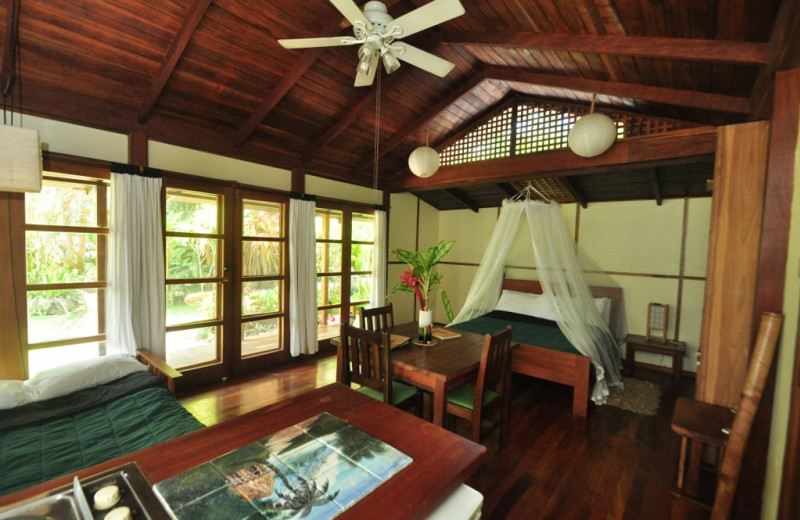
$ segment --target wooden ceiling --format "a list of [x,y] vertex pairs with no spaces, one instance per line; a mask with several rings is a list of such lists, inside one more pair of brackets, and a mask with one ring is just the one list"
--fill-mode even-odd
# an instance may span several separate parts
[[[562,200],[592,201],[704,195],[706,182],[713,174],[713,145],[686,148],[684,137],[654,146],[623,140],[598,159],[582,159],[566,150],[483,164],[444,167],[432,178],[418,180],[407,171],[409,152],[428,141],[435,147],[464,132],[511,97],[588,106],[596,93],[597,109],[627,112],[683,121],[695,126],[730,124],[760,118],[769,113],[771,77],[799,32],[796,0],[462,0],[466,14],[404,40],[454,63],[456,68],[442,79],[404,63],[396,73],[381,78],[379,86],[355,88],[356,47],[285,50],[276,39],[352,34],[349,24],[327,0],[1,0],[3,78],[7,77],[14,48],[9,27],[14,4],[19,1],[17,72],[14,89],[5,100],[6,106],[28,113],[368,186],[375,185],[376,116],[379,111],[378,186],[393,191],[412,190],[439,209],[494,207],[528,179],[547,179],[565,193]],[[394,18],[425,4],[426,0],[386,1]]]

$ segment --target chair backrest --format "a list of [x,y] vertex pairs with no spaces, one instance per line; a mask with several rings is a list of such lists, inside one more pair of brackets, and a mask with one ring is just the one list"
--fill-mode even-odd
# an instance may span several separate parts
[[487,390],[492,390],[503,396],[507,391],[510,357],[510,349],[512,330],[512,326],[508,326],[503,330],[494,334],[486,334],[484,343],[476,386],[475,397],[472,410],[479,410],[482,406],[483,393]]
[[368,308],[361,307],[361,324],[362,328],[372,331],[389,331],[394,327],[393,312],[393,305],[390,303],[384,306]]
[[721,520],[729,518],[732,508],[743,457],[753,422],[755,418],[774,355],[783,317],[778,313],[762,312],[756,344],[752,354],[737,411],[732,424],[730,434],[719,469],[716,494],[711,516],[712,520]]
[[342,324],[342,360],[344,364],[345,384],[349,386],[352,383],[367,387],[382,393],[386,403],[392,403],[392,388],[390,375],[390,355],[389,334],[385,332],[370,331],[347,324]]

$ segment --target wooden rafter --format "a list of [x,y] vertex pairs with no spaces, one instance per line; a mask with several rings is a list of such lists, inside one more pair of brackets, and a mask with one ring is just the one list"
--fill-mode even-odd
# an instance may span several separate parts
[[658,169],[655,167],[651,168],[649,173],[651,182],[653,189],[654,198],[659,206],[663,204],[663,200],[658,174]]
[[449,44],[522,48],[534,48],[561,51],[571,51],[646,57],[761,65],[767,63],[769,56],[769,46],[765,43],[700,39],[612,35],[521,32],[497,31],[499,32],[449,32],[444,34],[442,43]]
[[750,112],[750,100],[746,98],[669,88],[648,86],[640,84],[624,83],[554,75],[507,67],[489,67],[486,71],[487,78],[506,81],[549,86],[628,98],[640,99],[658,103],[725,112],[729,112],[746,114]]
[[190,6],[186,16],[170,47],[141,104],[137,114],[137,121],[142,124],[148,119],[157,100],[161,94],[181,57],[210,4],[212,0],[195,0]]
[[479,206],[461,190],[456,188],[455,188],[445,190],[452,196],[476,213],[479,211]]
[[581,207],[586,208],[588,207],[588,201],[583,193],[575,184],[569,177],[565,176],[560,178],[560,179],[564,185],[573,197],[575,201],[579,203]]

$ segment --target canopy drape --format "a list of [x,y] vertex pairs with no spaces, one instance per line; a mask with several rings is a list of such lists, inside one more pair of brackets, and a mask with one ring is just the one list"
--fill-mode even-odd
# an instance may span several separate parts
[[543,291],[554,310],[559,328],[578,351],[591,358],[596,374],[596,380],[591,399],[597,404],[605,404],[609,385],[621,385],[619,348],[616,340],[596,307],[577,254],[577,246],[566,228],[559,205],[553,202],[547,203],[531,200],[505,200],[498,221],[463,307],[452,323],[459,323],[485,314],[495,308],[501,290],[505,260],[510,246],[517,236],[517,230],[524,216],[527,222],[536,268]]

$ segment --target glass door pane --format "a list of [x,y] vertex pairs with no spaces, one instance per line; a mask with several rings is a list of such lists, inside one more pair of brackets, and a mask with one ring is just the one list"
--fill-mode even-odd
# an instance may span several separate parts
[[167,362],[178,369],[223,363],[225,357],[222,346],[224,319],[223,315],[225,291],[224,265],[226,241],[223,216],[225,200],[222,194],[191,190],[178,187],[168,187],[166,191],[165,214],[167,336],[166,334]]

